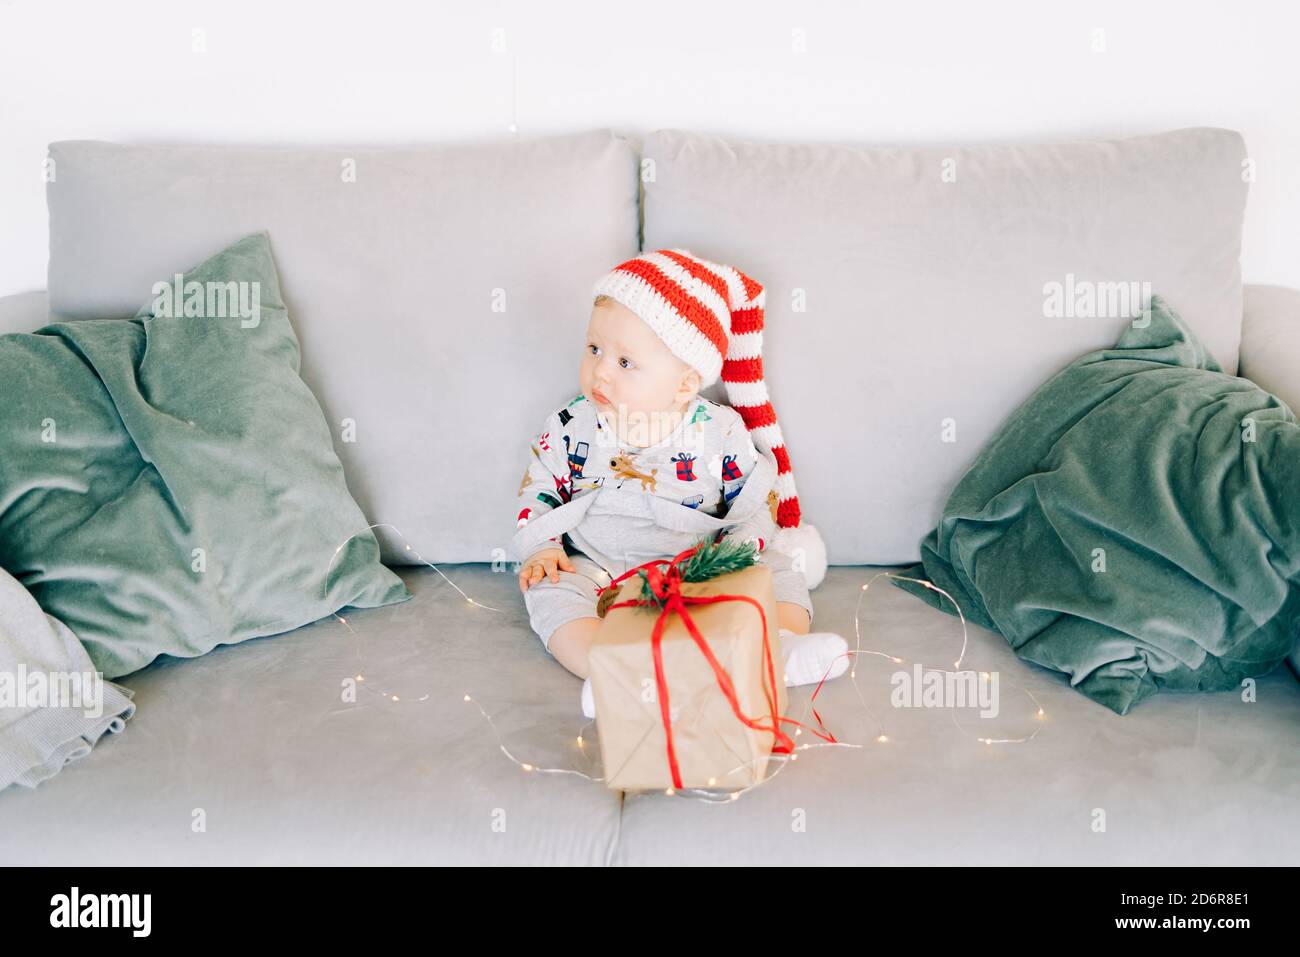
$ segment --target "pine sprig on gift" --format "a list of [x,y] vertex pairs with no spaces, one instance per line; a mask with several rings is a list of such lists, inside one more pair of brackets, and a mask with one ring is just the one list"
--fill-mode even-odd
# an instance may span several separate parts
[[[709,580],[757,564],[758,556],[756,542],[725,538],[720,542],[713,542],[711,535],[700,540],[700,549],[679,564],[683,582],[697,582]],[[642,581],[640,600],[652,602],[657,608],[663,605],[652,591],[646,570],[642,570],[637,573]]]

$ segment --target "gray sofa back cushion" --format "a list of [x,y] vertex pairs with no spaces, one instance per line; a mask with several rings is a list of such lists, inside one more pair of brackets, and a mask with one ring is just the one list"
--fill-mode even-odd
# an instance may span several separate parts
[[[765,373],[789,451],[805,519],[822,528],[832,563],[904,563],[919,559],[919,541],[937,522],[945,499],[987,438],[1036,387],[1082,353],[1112,345],[1126,321],[1121,293],[1159,293],[1186,319],[1228,373],[1236,373],[1242,314],[1239,249],[1247,190],[1244,140],[1234,131],[1198,128],[1128,139],[958,148],[872,148],[843,145],[766,145],[667,129],[645,137],[645,248],[678,246],[739,267],[768,287]],[[1051,316],[1054,291],[1065,315]]]
[[501,556],[514,529],[512,508],[536,423],[575,392],[592,283],[601,273],[638,252],[638,156],[634,145],[606,129],[571,135],[423,148],[268,148],[129,146],[81,140],[52,143],[55,177],[47,189],[50,218],[49,306],[55,319],[130,317],[142,303],[140,293],[252,232],[267,230],[303,355],[302,374],[325,410],[350,488],[370,522],[395,526],[377,529],[385,561],[486,561]]

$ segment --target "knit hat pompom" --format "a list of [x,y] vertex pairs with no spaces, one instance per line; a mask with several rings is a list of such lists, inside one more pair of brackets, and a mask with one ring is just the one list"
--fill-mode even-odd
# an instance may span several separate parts
[[764,286],[732,266],[711,262],[680,247],[647,252],[620,264],[595,282],[593,297],[605,296],[623,305],[647,323],[675,356],[700,373],[702,389],[722,378],[728,400],[741,416],[758,450],[772,453],[777,463],[777,525],[786,529],[800,526],[800,508],[785,443],[765,383],[762,356],[765,292]]

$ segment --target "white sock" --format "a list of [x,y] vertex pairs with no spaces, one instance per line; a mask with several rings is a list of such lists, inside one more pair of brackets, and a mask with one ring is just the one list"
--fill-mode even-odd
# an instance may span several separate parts
[[590,680],[589,678],[584,681],[581,691],[581,706],[584,716],[589,719],[595,719],[595,713],[594,699]]
[[782,627],[780,631],[782,650],[785,660],[785,683],[786,687],[817,683],[823,679],[830,680],[844,673],[848,668],[847,642],[839,635],[827,632],[814,632],[806,634],[799,634]]

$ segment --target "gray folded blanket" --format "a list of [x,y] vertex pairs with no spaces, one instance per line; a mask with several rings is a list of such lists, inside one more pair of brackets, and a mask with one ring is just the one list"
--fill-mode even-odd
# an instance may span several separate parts
[[31,788],[56,774],[69,762],[85,756],[107,732],[120,733],[135,711],[132,690],[105,680],[97,672],[77,636],[59,620],[44,613],[26,589],[9,574],[0,568],[0,791],[12,784]]

